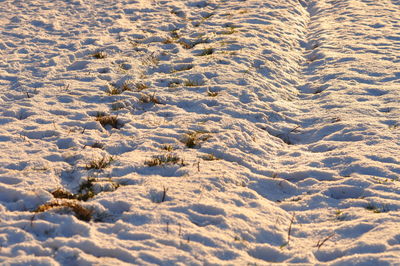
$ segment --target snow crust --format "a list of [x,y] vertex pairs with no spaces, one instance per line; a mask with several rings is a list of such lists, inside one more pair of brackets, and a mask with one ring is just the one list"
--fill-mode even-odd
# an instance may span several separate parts
[[[371,265],[397,265],[400,260],[400,1],[392,0],[111,0],[0,1],[0,264],[8,265],[236,265],[280,263],[287,264]],[[87,200],[54,198],[56,189],[70,192],[75,197],[91,190]],[[77,204],[91,213],[90,222],[79,218],[71,204]],[[101,125],[100,115],[113,115],[117,123]],[[89,167],[103,158],[106,167]],[[38,212],[50,203],[58,205]]]

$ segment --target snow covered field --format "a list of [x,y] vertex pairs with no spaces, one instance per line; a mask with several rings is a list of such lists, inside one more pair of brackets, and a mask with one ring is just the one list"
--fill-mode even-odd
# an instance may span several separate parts
[[0,0],[0,265],[267,265],[271,263],[349,265],[400,265],[400,0],[85,0],[23,1]]

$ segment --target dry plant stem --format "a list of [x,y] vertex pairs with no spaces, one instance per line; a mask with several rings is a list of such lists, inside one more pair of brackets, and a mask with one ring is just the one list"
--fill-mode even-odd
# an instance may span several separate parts
[[166,198],[166,193],[167,195],[168,187],[167,189],[164,185],[163,190],[163,194],[160,202],[164,202]]
[[322,245],[336,234],[335,233],[334,231],[333,233],[329,235],[325,238],[321,240],[318,240],[317,244],[316,246],[318,250],[319,250]]
[[294,222],[295,218],[295,213],[293,213],[290,223],[288,231],[288,241],[287,241],[289,245],[289,243],[291,235],[292,226]]
[[282,245],[281,244],[281,248],[282,248],[289,245],[290,240],[291,236],[291,232],[293,224],[295,220],[295,213],[293,213],[289,226],[288,231],[287,242]]

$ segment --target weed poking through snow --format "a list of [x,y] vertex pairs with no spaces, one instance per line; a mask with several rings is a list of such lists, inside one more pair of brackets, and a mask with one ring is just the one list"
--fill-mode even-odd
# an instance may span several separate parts
[[103,157],[98,159],[94,159],[87,163],[85,167],[86,169],[87,170],[94,169],[98,170],[103,169],[109,166],[114,160],[115,159],[111,156],[103,156]]
[[145,89],[149,88],[149,86],[145,83],[141,82],[137,82],[135,85],[136,89],[140,91],[144,90]]
[[153,95],[142,94],[141,98],[140,99],[139,98],[140,102],[145,103],[162,104],[161,103],[157,98],[155,95],[155,93],[151,94]]
[[218,94],[218,92],[216,92],[208,90],[207,93],[208,96],[212,97],[216,97]]
[[123,123],[122,122],[118,120],[117,116],[111,115],[107,115],[101,112],[98,112],[98,113],[95,120],[97,121],[105,128],[108,126],[118,129],[122,127],[123,125]]
[[205,155],[201,157],[203,160],[210,161],[219,160],[219,158],[218,158],[213,154],[208,154],[206,155]]
[[35,211],[36,212],[45,212],[54,209],[62,210],[64,209],[69,210],[73,212],[76,218],[80,220],[88,222],[90,221],[92,217],[93,211],[89,209],[84,207],[78,203],[74,201],[54,201],[56,202],[51,202],[40,205]]
[[174,149],[172,145],[164,145],[160,148],[169,152],[173,151]]
[[182,141],[188,148],[194,148],[198,147],[201,142],[208,140],[208,139],[212,137],[204,132],[198,131],[194,131],[196,132],[186,133]]
[[105,52],[101,51],[100,51],[93,53],[92,56],[97,59],[103,59],[107,57],[105,56],[107,56]]
[[199,54],[197,55],[200,56],[205,56],[213,54],[215,52],[213,48],[206,48]]
[[166,155],[157,155],[152,157],[152,159],[147,160],[143,163],[146,163],[144,164],[150,167],[159,166],[169,164],[180,164],[181,166],[185,165],[183,159],[175,155],[168,154]]
[[189,79],[184,82],[184,86],[192,87],[195,86],[200,86],[204,85],[204,82],[203,81],[195,80],[191,80]]

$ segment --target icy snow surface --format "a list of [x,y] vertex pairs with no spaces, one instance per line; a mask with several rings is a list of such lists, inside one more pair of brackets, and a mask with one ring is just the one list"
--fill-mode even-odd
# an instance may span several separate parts
[[198,265],[297,264],[364,265],[399,265],[400,254],[400,0],[106,0],[36,0],[22,1],[0,0],[0,264],[5,265]]

